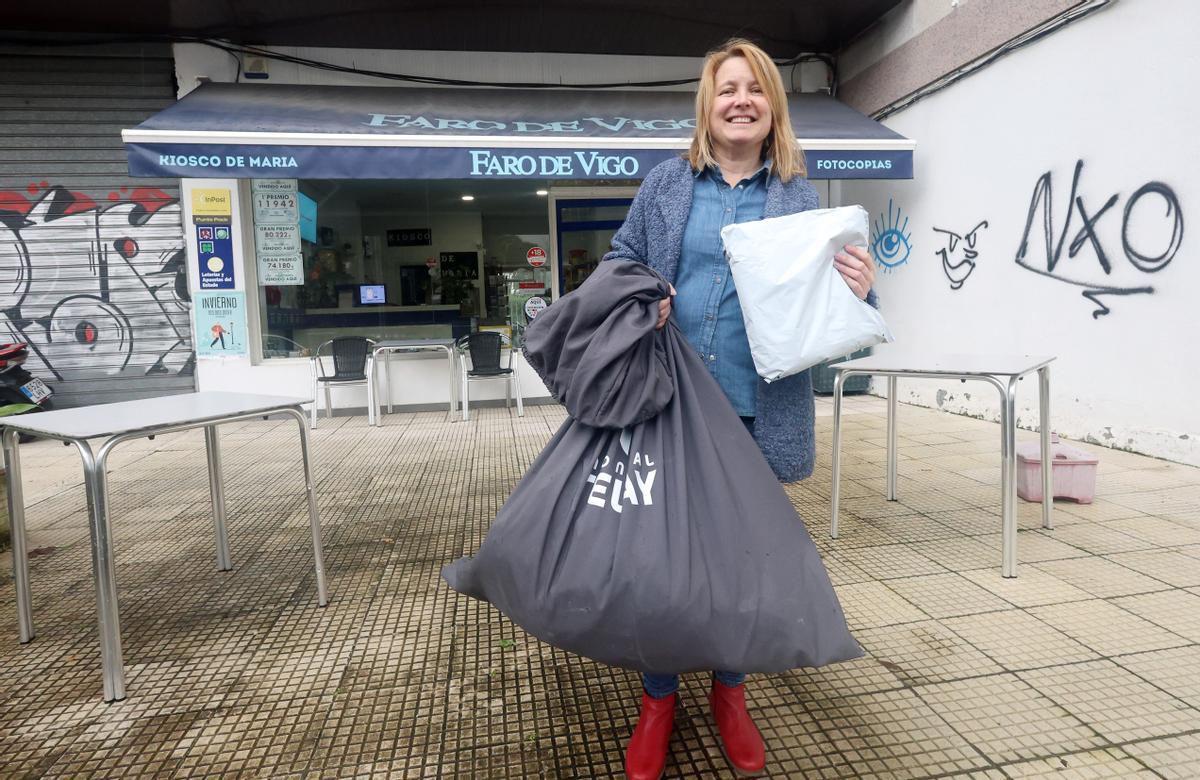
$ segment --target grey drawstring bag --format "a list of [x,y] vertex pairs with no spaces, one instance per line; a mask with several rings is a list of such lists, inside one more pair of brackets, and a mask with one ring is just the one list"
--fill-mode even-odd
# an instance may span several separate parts
[[502,506],[476,556],[449,563],[441,573],[454,590],[491,603],[529,633],[550,644],[604,663],[649,673],[675,673],[715,669],[770,673],[803,666],[815,667],[860,656],[816,548],[764,457],[721,391],[674,323],[655,331],[659,300],[667,296],[668,283],[642,263],[604,261],[582,286],[543,311],[526,332],[525,356],[570,415]]

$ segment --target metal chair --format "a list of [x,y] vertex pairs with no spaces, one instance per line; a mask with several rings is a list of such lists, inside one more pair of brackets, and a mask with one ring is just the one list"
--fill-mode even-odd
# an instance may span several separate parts
[[[506,408],[510,407],[515,386],[516,403],[519,416],[523,416],[523,401],[517,372],[512,367],[513,352],[510,339],[500,333],[481,331],[461,337],[456,343],[456,349],[460,355],[461,401],[464,422],[469,419],[469,383],[473,380],[503,379],[506,384]],[[507,366],[501,366],[502,348],[505,344],[509,346]],[[469,365],[465,358],[469,357]]]
[[[375,341],[364,337],[338,337],[322,343],[313,354],[311,364],[313,401],[310,427],[314,430],[317,426],[317,394],[319,386],[324,388],[325,404],[328,418],[333,416],[331,396],[331,386],[345,386],[368,383],[368,372]],[[327,374],[320,358],[328,346],[333,362],[334,374]]]

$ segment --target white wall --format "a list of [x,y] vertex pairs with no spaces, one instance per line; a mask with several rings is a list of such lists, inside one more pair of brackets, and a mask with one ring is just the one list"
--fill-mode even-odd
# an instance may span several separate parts
[[[1200,384],[1195,331],[1200,255],[1193,233],[1186,233],[1171,262],[1152,274],[1139,271],[1123,251],[1123,219],[1134,192],[1151,181],[1167,185],[1177,199],[1185,228],[1200,219],[1200,160],[1195,141],[1200,109],[1191,99],[1200,63],[1193,31],[1200,26],[1200,5],[1169,0],[1144,0],[1115,4],[1005,58],[887,120],[887,125],[918,142],[914,181],[845,183],[840,201],[865,204],[874,219],[885,223],[890,199],[906,221],[912,251],[906,263],[877,280],[883,311],[901,343],[947,352],[1052,354],[1058,357],[1052,368],[1053,428],[1062,434],[1200,466],[1200,417],[1195,396]],[[1054,241],[1067,218],[1073,170],[1083,160],[1077,195],[1093,218],[1113,195],[1116,202],[1095,221],[1095,233],[1112,270],[1105,274],[1093,245],[1085,239],[1075,258],[1067,255],[1084,221],[1074,208],[1055,276],[1090,284],[1126,288],[1153,287],[1154,293],[1102,296],[1111,313],[1093,318],[1098,307],[1080,294],[1086,289],[1018,267],[1016,262],[1036,182],[1048,171],[1052,176]],[[982,385],[903,381],[900,399],[997,420],[998,400]],[[1157,255],[1168,249],[1175,221],[1161,195],[1140,197],[1130,213],[1124,238],[1142,254]],[[966,233],[984,219],[989,224],[977,234],[975,269],[955,291],[937,253],[948,241],[935,227]],[[1030,230],[1026,264],[1047,270],[1042,212],[1039,207]],[[1019,398],[1020,424],[1037,426],[1036,383],[1030,380]],[[961,242],[950,259],[963,258]]]

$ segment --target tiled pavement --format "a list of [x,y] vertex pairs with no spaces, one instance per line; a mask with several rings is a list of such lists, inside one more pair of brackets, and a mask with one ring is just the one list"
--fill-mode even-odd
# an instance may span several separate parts
[[[440,565],[476,548],[505,496],[563,418],[558,406],[530,406],[522,419],[498,409],[481,409],[470,423],[449,423],[437,412],[389,416],[381,429],[369,429],[362,416],[323,420],[314,438],[332,603],[317,608],[293,425],[274,421],[226,426],[222,439],[235,571],[215,571],[202,436],[192,432],[132,443],[114,453],[112,498],[128,689],[124,702],[102,704],[85,506],[75,452],[50,441],[23,446],[37,639],[18,645],[9,558],[0,567],[0,776],[119,777],[620,777],[623,745],[636,717],[638,678],[541,645],[483,605],[452,593],[438,579]],[[828,539],[830,403],[819,400],[820,461],[814,477],[786,488],[820,548],[866,658],[826,669],[750,678],[750,702],[768,742],[771,777],[1200,777],[1200,470],[1103,449],[1096,503],[1056,503],[1057,529],[1042,532],[1038,504],[1021,504],[1020,579],[999,577],[999,431],[993,423],[901,406],[899,502],[884,502],[884,401],[857,397],[846,402],[842,538]],[[698,676],[686,677],[668,777],[727,777]]]

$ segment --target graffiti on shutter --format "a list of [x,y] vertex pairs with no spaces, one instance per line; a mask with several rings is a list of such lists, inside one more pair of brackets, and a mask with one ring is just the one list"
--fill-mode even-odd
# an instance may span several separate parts
[[194,362],[188,340],[190,307],[179,201],[160,190],[146,187],[121,187],[99,203],[90,196],[44,181],[31,183],[25,191],[0,191],[0,340],[29,342],[32,350],[27,369],[62,381],[97,375],[176,375],[193,373]]

